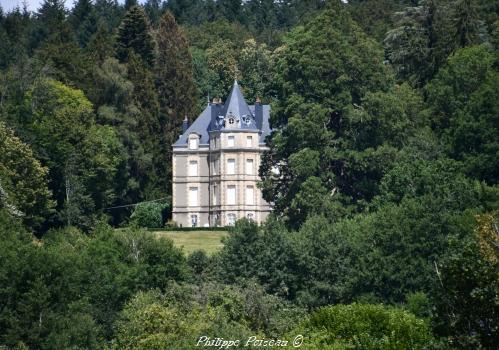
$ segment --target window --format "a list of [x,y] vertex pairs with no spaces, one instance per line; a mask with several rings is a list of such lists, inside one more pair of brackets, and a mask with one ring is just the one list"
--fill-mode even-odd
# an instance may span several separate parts
[[189,161],[188,176],[198,176],[198,163],[195,159],[194,161]]
[[228,141],[227,146],[230,147],[234,147],[235,145],[235,137],[233,136],[228,136]]
[[232,125],[235,123],[235,119],[233,118],[229,118],[228,121],[229,124]]
[[235,159],[228,159],[227,162],[227,174],[235,174]]
[[236,187],[234,186],[228,186],[227,189],[227,205],[235,205],[236,203]]
[[246,174],[251,175],[253,175],[253,168],[254,170],[253,163],[254,163],[253,159],[246,159],[246,168],[245,170]]
[[215,175],[217,174],[219,170],[218,171],[219,165],[219,161],[220,160],[216,159],[213,164],[213,174]]
[[252,186],[247,186],[246,189],[246,193],[245,197],[246,205],[254,205],[254,187]]
[[253,145],[253,137],[251,136],[247,136],[246,141],[246,147],[252,147]]
[[227,222],[229,226],[234,226],[236,221],[236,215],[234,213],[231,213],[227,214]]
[[198,188],[196,187],[191,187],[190,189],[189,187],[188,204],[190,206],[198,206]]
[[189,149],[197,149],[198,147],[198,141],[197,137],[190,137],[189,140]]
[[193,227],[197,227],[198,223],[198,216],[196,215],[191,215],[191,226]]
[[213,205],[217,205],[217,193],[218,189],[217,186],[214,186],[213,191]]

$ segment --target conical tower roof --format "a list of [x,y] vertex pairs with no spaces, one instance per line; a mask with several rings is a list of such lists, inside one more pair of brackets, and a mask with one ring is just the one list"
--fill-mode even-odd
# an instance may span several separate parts
[[230,94],[224,105],[223,111],[223,115],[226,116],[230,114],[236,117],[240,118],[244,116],[253,116],[249,108],[239,87],[237,80],[235,80]]

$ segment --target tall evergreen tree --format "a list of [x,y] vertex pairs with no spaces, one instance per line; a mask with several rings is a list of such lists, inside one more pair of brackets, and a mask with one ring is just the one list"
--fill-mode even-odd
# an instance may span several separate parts
[[128,59],[131,51],[138,55],[150,68],[153,64],[154,58],[154,43],[151,35],[148,21],[144,10],[138,6],[132,6],[126,14],[118,30],[116,53],[118,59],[122,62],[126,62]]
[[102,21],[100,21],[97,28],[96,32],[92,35],[86,48],[87,55],[91,58],[92,62],[98,65],[102,64],[106,58],[115,56],[115,51],[114,38],[108,28],[106,24]]
[[94,6],[92,4],[91,0],[78,0],[74,6],[69,17],[69,21],[75,34],[76,38],[78,42],[81,47],[85,47],[89,41],[92,35],[96,32],[97,28],[97,16],[95,12]]
[[95,0],[95,10],[98,15],[99,21],[105,23],[107,26],[107,30],[111,31],[118,27],[121,21],[124,14],[122,6],[120,6],[117,0]]
[[37,14],[38,27],[35,36],[32,40],[35,47],[43,41],[54,36],[60,36],[60,40],[68,40],[67,36],[71,33],[63,29],[66,25],[65,21],[67,12],[64,6],[64,0],[44,0]]
[[151,22],[153,26],[156,26],[159,21],[161,17],[162,10],[161,5],[161,0],[147,0],[144,4],[144,8],[146,13],[147,13],[150,23]]
[[479,36],[478,38],[479,30],[478,6],[476,0],[457,0],[454,4],[453,8],[454,10],[452,21],[455,29],[455,41],[458,47],[464,47],[470,45],[479,43]]
[[195,98],[195,87],[193,82],[192,59],[189,49],[189,45],[183,31],[177,24],[172,14],[168,12],[163,15],[156,33],[156,40],[158,47],[158,53],[157,62],[155,68],[157,88],[161,99],[161,106],[163,114],[171,118],[174,125],[178,126],[180,121],[187,115],[192,117],[194,112],[193,105]]
[[[169,155],[171,145],[177,138],[180,132],[181,123],[185,116],[193,118],[196,111],[196,90],[193,78],[192,58],[189,49],[187,40],[183,32],[177,24],[173,16],[170,12],[166,12],[161,19],[158,30],[155,33],[158,50],[158,54],[155,67],[156,85],[158,92],[161,111],[162,125],[166,138],[164,146]],[[165,177],[169,178],[169,174],[164,174]]]

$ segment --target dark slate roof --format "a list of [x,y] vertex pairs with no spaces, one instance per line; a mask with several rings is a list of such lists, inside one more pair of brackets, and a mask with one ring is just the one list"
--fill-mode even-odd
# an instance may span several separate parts
[[223,115],[226,116],[231,114],[237,117],[241,117],[245,115],[252,115],[236,80],[234,82],[231,92],[224,106],[223,111]]
[[[232,131],[243,130],[252,130],[260,132],[260,143],[264,143],[265,137],[272,133],[269,125],[270,105],[262,105],[258,103],[254,105],[248,106],[240,89],[237,81],[235,81],[228,99],[224,105],[213,103],[209,103],[205,109],[192,124],[180,137],[173,145],[175,147],[187,147],[188,134],[195,133],[200,136],[200,145],[205,145],[209,144],[209,132],[216,130],[228,130]],[[236,128],[225,128],[224,118],[228,116],[233,116],[238,122]]]

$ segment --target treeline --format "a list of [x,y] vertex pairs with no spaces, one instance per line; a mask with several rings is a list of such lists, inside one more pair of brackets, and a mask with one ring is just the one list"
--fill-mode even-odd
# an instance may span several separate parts
[[[384,0],[354,1],[148,1],[141,7],[131,0],[122,5],[110,0],[79,0],[69,12],[60,0],[46,0],[35,14],[19,9],[0,15],[0,235],[0,344],[9,348],[192,349],[199,335],[237,339],[251,336],[292,338],[303,333],[307,348],[494,349],[499,342],[497,211],[499,207],[499,40],[498,1],[469,0],[408,2]],[[244,220],[236,224],[220,253],[210,257],[199,251],[187,257],[167,240],[158,240],[134,227],[116,230],[107,225],[128,226],[131,204],[157,198],[165,201],[138,208],[130,222],[142,226],[163,224],[168,216],[171,174],[170,153],[185,114],[192,120],[211,97],[224,97],[236,75],[250,100],[259,97],[273,105],[271,124],[274,130],[260,171],[262,192],[276,210],[261,228]]]

